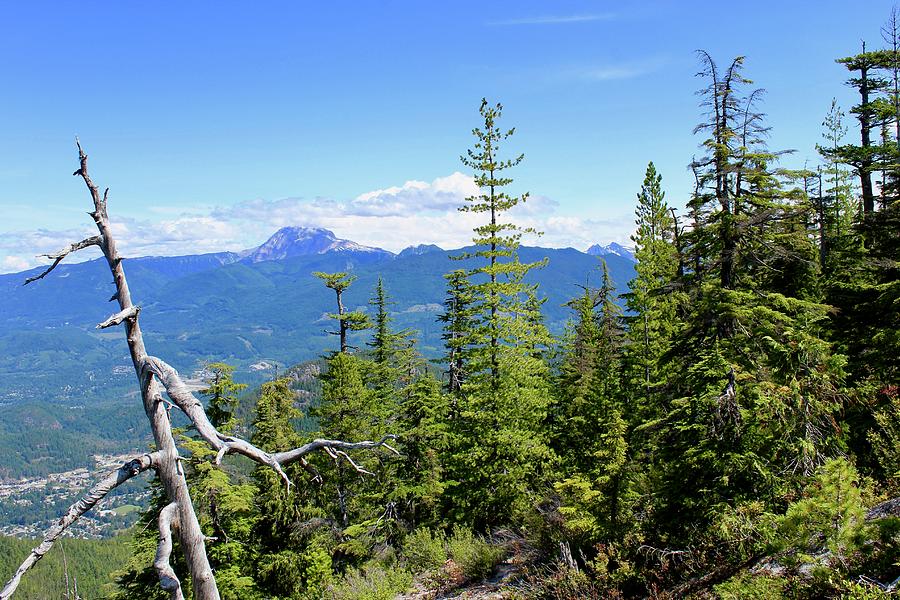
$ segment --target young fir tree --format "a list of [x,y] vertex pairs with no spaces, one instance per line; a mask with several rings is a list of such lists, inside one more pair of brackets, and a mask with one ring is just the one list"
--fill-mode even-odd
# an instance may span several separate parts
[[630,237],[635,244],[636,276],[628,283],[629,293],[625,294],[626,305],[630,314],[626,319],[628,326],[628,342],[624,359],[628,366],[632,401],[631,419],[636,425],[658,420],[665,412],[660,403],[660,388],[664,385],[665,375],[661,370],[663,357],[670,347],[676,322],[677,294],[674,283],[678,273],[678,255],[674,243],[674,221],[661,186],[662,178],[651,161],[647,168],[641,190],[637,195],[636,232]]
[[[357,465],[371,474],[365,475],[340,457],[317,462],[325,480],[322,486],[327,502],[321,506],[346,535],[339,550],[354,560],[366,556],[374,544],[395,535],[393,518],[379,518],[392,516],[387,493],[392,485],[389,480],[393,473],[392,461],[377,453],[368,453],[359,457]],[[360,357],[345,353],[337,353],[327,360],[327,367],[321,376],[323,385],[322,402],[312,413],[318,420],[320,437],[345,440],[380,439],[392,429],[396,406],[395,398],[387,406],[376,392],[365,384],[364,377],[371,369],[371,365]]]
[[395,423],[397,430],[402,432],[398,440],[398,449],[402,456],[395,460],[397,480],[392,489],[391,497],[396,504],[397,516],[409,531],[421,526],[434,527],[442,525],[441,502],[445,487],[443,458],[448,448],[448,396],[441,392],[440,381],[425,371],[403,390]]
[[367,329],[371,326],[367,315],[360,310],[346,311],[343,300],[343,294],[352,284],[356,280],[355,276],[342,272],[333,273],[313,272],[314,276],[322,280],[327,288],[334,290],[336,295],[337,312],[328,315],[338,322],[338,332],[329,331],[330,334],[339,336],[339,352],[348,353],[351,347],[348,340],[348,334],[352,331],[359,331]]
[[480,528],[509,521],[512,516],[530,509],[550,458],[543,424],[549,399],[548,371],[539,351],[549,344],[549,337],[535,310],[534,289],[523,282],[524,274],[543,263],[520,263],[516,252],[523,234],[530,231],[503,220],[503,214],[525,200],[527,195],[513,196],[504,191],[513,181],[503,173],[521,162],[522,155],[509,159],[502,158],[501,147],[515,130],[501,130],[498,123],[503,108],[483,100],[480,109],[484,126],[473,130],[476,142],[461,161],[475,171],[475,181],[482,192],[468,199],[461,211],[485,215],[485,224],[475,227],[474,251],[464,256],[481,262],[467,273],[468,283],[464,289],[475,301],[466,317],[475,329],[460,333],[453,343],[464,342],[466,351],[465,376],[457,396],[458,415],[452,422],[452,441],[447,499],[451,519],[473,523]]
[[444,312],[438,317],[443,326],[442,337],[446,354],[444,358],[447,368],[446,390],[451,394],[454,407],[452,411],[453,415],[457,414],[456,404],[468,371],[475,333],[475,296],[466,270],[458,269],[444,275],[447,285],[447,291],[444,303]]
[[583,294],[568,303],[576,312],[576,319],[562,362],[552,416],[554,427],[554,448],[561,459],[564,477],[553,486],[560,497],[563,532],[568,541],[576,543],[582,555],[593,555],[597,543],[607,544],[620,541],[631,518],[630,510],[634,497],[628,471],[628,441],[630,433],[625,413],[622,352],[624,339],[621,310],[615,302],[615,289],[604,260],[600,289],[586,288]]
[[[256,581],[265,598],[320,598],[331,578],[331,548],[333,544],[333,532],[324,511],[315,507],[315,498],[308,497],[318,492],[318,486],[308,486],[309,476],[298,462],[285,468],[285,472],[291,481],[302,484],[287,487],[281,477],[270,468],[255,467],[253,476],[258,492],[254,499],[259,516],[253,528],[256,557]],[[288,379],[279,379],[263,384],[257,406],[251,441],[257,446],[271,452],[287,450],[297,446],[303,441],[292,424],[302,416],[295,404],[295,395],[290,387]]]
[[415,343],[410,330],[393,331],[389,306],[393,304],[385,288],[382,278],[379,277],[373,296],[368,303],[374,307],[372,339],[366,344],[371,348],[372,369],[366,383],[374,390],[385,410],[391,413],[396,413],[396,398],[403,389],[411,384],[417,373],[417,360],[414,348]]

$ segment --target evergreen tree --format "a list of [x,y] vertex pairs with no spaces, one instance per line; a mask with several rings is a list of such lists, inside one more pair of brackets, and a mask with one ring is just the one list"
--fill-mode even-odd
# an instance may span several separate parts
[[484,121],[484,127],[472,130],[477,142],[461,159],[463,164],[476,172],[475,182],[482,192],[478,195],[466,198],[467,204],[459,208],[460,211],[489,215],[488,222],[474,228],[475,236],[473,243],[477,248],[474,252],[457,258],[476,257],[487,262],[468,273],[473,292],[480,300],[477,308],[480,333],[483,338],[472,358],[473,376],[486,377],[495,389],[499,386],[501,345],[516,343],[510,322],[516,318],[509,311],[510,305],[526,292],[526,287],[519,279],[529,271],[546,263],[520,263],[516,251],[523,233],[537,233],[532,229],[501,221],[502,215],[527,199],[528,195],[512,196],[503,190],[514,181],[510,178],[501,176],[503,172],[519,164],[525,156],[521,154],[511,159],[502,159],[500,152],[502,143],[514,134],[514,128],[504,131],[496,124],[502,113],[502,105],[491,106],[484,98],[479,111]]
[[635,245],[636,275],[628,284],[629,290],[625,297],[630,316],[626,317],[629,343],[625,350],[633,388],[640,391],[633,403],[632,422],[637,424],[655,420],[662,416],[663,410],[659,405],[659,389],[664,383],[664,374],[660,371],[663,357],[669,349],[676,321],[676,293],[674,284],[678,271],[678,256],[673,241],[675,225],[669,211],[661,185],[662,179],[651,161],[647,168],[641,191],[637,196],[636,221],[636,232],[631,238]]
[[[347,534],[339,550],[352,560],[366,556],[376,542],[388,539],[396,534],[396,526],[390,493],[395,469],[393,461],[377,453],[368,453],[356,459],[358,467],[369,473],[363,474],[341,455],[320,463],[324,481],[323,486],[326,502],[322,504],[331,519]],[[388,403],[373,389],[365,385],[364,377],[372,367],[364,359],[345,353],[337,353],[328,360],[326,371],[322,374],[323,392],[321,404],[312,411],[318,420],[321,436],[330,439],[360,440],[365,439],[377,440],[392,432],[397,409],[396,397],[391,396]]]
[[[189,455],[189,460],[183,462],[187,471],[186,476],[195,510],[204,534],[208,536],[207,551],[211,566],[215,569],[218,588],[223,599],[261,599],[254,580],[254,540],[251,533],[256,517],[253,501],[257,491],[255,486],[246,482],[235,484],[232,479],[238,476],[225,465],[214,465],[215,454],[205,442],[182,431],[175,436]],[[155,477],[152,484],[151,509],[143,515],[133,541],[133,555],[128,569],[119,576],[118,583],[120,589],[113,597],[131,600],[154,600],[168,597],[158,585],[158,575],[152,566],[159,535],[156,523],[160,510],[168,503]],[[232,376],[235,367],[222,363],[213,363],[207,366],[209,385],[199,392],[208,398],[207,414],[212,424],[222,433],[231,433],[234,426],[233,412],[238,402],[238,395],[247,385],[234,383]],[[176,568],[180,571],[184,566],[181,560],[176,560]],[[173,557],[182,555],[173,552]]]
[[348,341],[348,333],[352,331],[360,331],[370,328],[370,323],[366,314],[360,310],[346,311],[343,301],[343,293],[356,280],[355,276],[342,272],[333,273],[316,272],[312,274],[322,280],[327,288],[334,290],[336,295],[337,312],[328,316],[337,321],[339,328],[337,332],[328,332],[334,335],[339,335],[339,352],[348,353],[351,347]]
[[[331,576],[331,560],[330,549],[333,545],[333,533],[323,510],[315,508],[314,499],[318,490],[308,485],[308,476],[298,462],[288,466],[284,471],[290,480],[298,484],[287,487],[279,475],[270,468],[259,466],[254,469],[253,476],[258,491],[254,499],[259,516],[252,529],[256,550],[256,568],[255,579],[265,598],[320,598]],[[254,421],[252,443],[270,452],[287,450],[299,445],[303,441],[292,425],[302,414],[295,406],[295,397],[287,379],[279,379],[262,385]]]
[[[666,393],[669,410],[660,424],[659,455],[654,534],[667,541],[702,531],[764,497],[775,507],[778,497],[794,487],[797,476],[806,474],[842,448],[838,417],[842,401],[843,360],[823,338],[827,307],[819,302],[817,252],[809,237],[810,203],[800,188],[785,189],[783,178],[769,166],[779,156],[765,149],[763,117],[754,106],[760,94],[741,95],[739,84],[749,82],[740,73],[742,59],[735,59],[722,77],[709,55],[701,55],[710,83],[704,94],[713,119],[697,128],[712,133],[705,143],[709,155],[694,162],[699,187],[690,204],[697,223],[687,237],[694,267],[681,282],[688,297],[683,323],[661,366],[671,375]],[[740,555],[728,539],[716,541],[721,549],[730,548]]]
[[445,487],[443,458],[448,448],[447,422],[449,408],[446,395],[441,393],[440,383],[426,371],[403,390],[396,422],[397,431],[402,432],[398,441],[401,457],[394,461],[396,482],[390,495],[396,504],[398,517],[409,531],[422,526],[436,527],[442,524],[441,502]]
[[474,252],[462,256],[479,259],[482,264],[467,272],[468,284],[462,284],[462,276],[450,276],[459,291],[454,301],[461,300],[462,312],[453,307],[445,326],[474,325],[470,331],[446,330],[453,349],[465,350],[464,378],[456,395],[458,415],[452,422],[447,501],[452,520],[474,523],[479,528],[510,521],[511,516],[529,511],[551,457],[542,425],[550,396],[547,367],[541,355],[550,340],[537,312],[536,290],[522,281],[528,271],[544,263],[520,263],[516,252],[522,235],[531,231],[502,220],[503,214],[528,197],[510,195],[503,190],[513,181],[502,173],[520,163],[523,155],[510,159],[501,158],[501,146],[515,131],[501,130],[497,122],[503,108],[483,100],[480,109],[484,127],[472,130],[477,142],[461,161],[475,170],[475,181],[482,193],[469,198],[461,211],[486,215],[486,224],[475,227]]
[[[209,538],[207,549],[211,565],[216,573],[218,586],[223,598],[258,598],[259,594],[253,579],[253,564],[255,557],[252,551],[252,530],[256,517],[254,501],[258,489],[248,482],[233,484],[232,479],[239,476],[226,466],[215,464],[215,454],[204,441],[193,437],[183,436],[182,443],[190,455],[188,481],[197,514],[203,531]],[[212,424],[223,434],[232,433],[235,426],[234,413],[239,401],[237,394],[248,386],[233,382],[234,367],[223,363],[212,363],[206,367],[210,374],[207,387],[199,392],[208,398],[207,414]]]
[[820,271],[830,280],[836,274],[851,268],[859,260],[862,244],[854,225],[860,213],[859,203],[855,196],[850,174],[838,159],[840,147],[848,130],[843,121],[844,113],[833,99],[830,109],[823,122],[825,144],[816,146],[826,162],[820,172],[819,197],[817,204],[817,215]]
[[461,390],[467,375],[475,332],[475,296],[466,271],[459,269],[444,275],[447,285],[447,294],[444,301],[445,310],[438,318],[443,324],[442,338],[444,342],[447,380],[446,389],[454,398],[454,403]]
[[872,131],[877,125],[879,109],[877,98],[878,93],[886,89],[887,81],[878,75],[878,69],[884,62],[884,54],[879,52],[867,52],[865,43],[862,44],[862,52],[856,55],[839,59],[838,63],[846,67],[848,71],[857,75],[850,78],[847,83],[858,91],[861,101],[850,110],[855,114],[860,124],[860,145],[845,144],[826,151],[827,155],[833,155],[843,163],[853,166],[860,180],[863,213],[867,215],[875,211],[875,192],[871,176],[878,168],[880,149],[872,139]]
[[374,294],[369,303],[375,309],[372,338],[368,345],[372,350],[372,363],[371,374],[368,378],[368,383],[379,397],[379,402],[384,405],[383,409],[396,415],[396,396],[401,390],[411,384],[416,375],[418,361],[414,349],[415,343],[410,330],[394,331],[391,325],[393,320],[387,308],[393,303],[388,295],[381,277],[379,277]]
[[206,413],[211,423],[222,433],[231,433],[235,427],[234,414],[239,402],[238,394],[246,389],[247,385],[234,382],[233,378],[234,366],[219,362],[214,362],[206,366],[206,370],[209,374],[206,388],[200,390],[200,394],[208,398]]
[[568,304],[576,311],[576,319],[561,366],[553,417],[555,423],[554,448],[561,459],[564,477],[554,485],[561,500],[560,513],[563,517],[563,533],[580,547],[581,553],[592,553],[594,544],[621,541],[626,522],[631,516],[630,508],[635,499],[628,471],[630,429],[625,416],[623,358],[624,333],[621,310],[615,302],[615,289],[604,260],[600,289],[586,288],[583,294]]

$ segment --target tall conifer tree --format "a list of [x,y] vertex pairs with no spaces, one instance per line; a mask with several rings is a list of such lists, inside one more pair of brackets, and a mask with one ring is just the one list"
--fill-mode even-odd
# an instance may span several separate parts
[[522,162],[523,155],[504,159],[500,147],[514,134],[514,129],[502,130],[498,123],[503,108],[483,100],[479,110],[484,126],[474,129],[475,144],[461,160],[474,171],[480,194],[468,198],[461,211],[485,215],[485,223],[474,228],[474,251],[462,257],[477,259],[480,264],[466,273],[467,285],[457,278],[460,290],[475,300],[465,313],[455,312],[446,324],[464,323],[475,327],[470,331],[450,331],[452,347],[466,350],[464,378],[458,393],[458,417],[453,421],[449,501],[453,519],[471,522],[480,528],[500,523],[529,510],[550,455],[542,427],[549,399],[548,371],[540,352],[550,341],[539,314],[535,288],[522,280],[528,271],[544,263],[522,263],[516,254],[522,234],[534,232],[504,220],[504,214],[526,199],[528,195],[512,196],[504,190],[513,181],[503,173]]

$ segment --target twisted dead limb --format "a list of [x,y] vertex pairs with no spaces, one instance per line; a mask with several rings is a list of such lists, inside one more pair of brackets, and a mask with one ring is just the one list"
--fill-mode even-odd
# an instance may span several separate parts
[[158,452],[154,452],[133,459],[123,464],[120,468],[106,476],[70,507],[64,516],[54,525],[47,530],[40,545],[34,548],[2,590],[0,590],[0,600],[8,600],[16,590],[23,575],[35,565],[52,547],[68,527],[105,497],[114,489],[137,475],[154,466],[160,457]]
[[82,249],[93,246],[100,246],[102,240],[100,236],[94,236],[81,241],[73,243],[56,253],[39,255],[55,260],[52,264],[40,274],[26,279],[25,284],[27,284],[41,279],[54,270],[67,255]]
[[345,450],[384,448],[399,456],[398,451],[388,444],[388,440],[396,439],[396,435],[386,435],[380,441],[346,442],[338,440],[317,439],[292,450],[274,453],[269,453],[240,438],[220,433],[209,420],[201,403],[186,386],[174,368],[158,358],[148,356],[143,366],[160,381],[173,404],[181,410],[190,420],[199,434],[217,454],[215,463],[220,464],[223,457],[228,454],[241,454],[260,464],[268,465],[279,474],[289,487],[291,482],[282,468],[294,462],[305,462],[304,456],[314,451],[323,450],[334,459],[343,458],[359,473],[372,474],[356,464],[346,453]]
[[[161,586],[175,599],[182,598],[181,586],[169,564],[172,546],[172,532],[176,532],[191,578],[195,600],[219,600],[220,596],[205,550],[205,539],[192,504],[173,435],[163,391],[167,394],[172,404],[189,418],[201,436],[217,454],[217,464],[227,454],[241,454],[278,472],[289,486],[290,482],[282,467],[293,462],[298,462],[318,478],[317,474],[303,457],[314,450],[323,450],[336,460],[344,459],[360,473],[368,473],[351,459],[346,450],[384,448],[397,453],[387,442],[396,436],[387,436],[379,441],[349,442],[319,439],[285,452],[269,453],[242,439],[220,433],[209,421],[201,403],[187,388],[175,369],[161,360],[147,354],[139,322],[140,308],[133,303],[122,263],[110,226],[107,210],[108,190],[101,194],[89,175],[87,157],[76,137],[80,167],[72,174],[82,178],[91,196],[94,208],[91,214],[100,235],[71,245],[58,253],[48,256],[55,261],[43,274],[27,279],[26,284],[42,278],[51,271],[68,255],[93,244],[100,248],[112,273],[116,290],[109,300],[118,302],[119,311],[96,327],[101,328],[124,325],[130,355],[140,388],[144,410],[150,422],[156,448],[152,462],[170,502],[161,514],[159,523],[161,540],[154,565],[160,577]],[[6,595],[0,596],[0,600],[7,600],[16,586]],[[48,545],[32,563],[49,550]],[[16,572],[16,585],[22,573]]]
[[176,503],[170,503],[162,509],[158,518],[158,524],[160,539],[154,561],[154,567],[158,574],[161,587],[170,594],[171,600],[184,600],[180,582],[170,563],[170,558],[173,546],[172,537],[172,530],[178,527],[177,514],[177,507]]

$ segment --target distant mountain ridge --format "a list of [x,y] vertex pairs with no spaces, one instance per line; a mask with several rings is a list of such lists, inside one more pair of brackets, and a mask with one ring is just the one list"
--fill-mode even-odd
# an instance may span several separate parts
[[[393,302],[391,310],[397,327],[416,330],[420,349],[428,358],[442,355],[441,326],[437,319],[445,299],[445,272],[478,266],[478,259],[450,260],[473,248],[444,250],[433,244],[414,245],[397,254],[341,239],[325,228],[286,227],[279,230],[257,248],[241,253],[227,252],[169,257],[144,257],[124,259],[134,300],[142,306],[141,318],[147,345],[187,374],[206,361],[224,361],[236,365],[239,376],[249,379],[260,376],[249,367],[262,361],[287,365],[318,357],[332,348],[334,339],[326,333],[328,313],[334,312],[334,298],[311,272],[349,271],[359,278],[344,297],[346,307],[370,311],[369,300],[378,278],[382,277]],[[133,373],[122,336],[117,331],[98,331],[94,326],[115,311],[106,301],[112,293],[108,268],[102,258],[82,263],[61,264],[43,280],[23,287],[24,279],[44,269],[0,275],[0,405],[46,400],[73,406],[103,401],[118,402],[134,392]],[[547,326],[559,333],[572,313],[564,304],[587,282],[599,285],[599,258],[571,248],[561,249],[523,247],[518,251],[524,263],[550,259],[547,267],[530,272],[526,280],[539,285]],[[603,255],[617,288],[623,293],[635,270],[630,254],[608,244]],[[355,338],[354,344],[365,349],[367,331]]]
[[[327,230],[296,230],[279,231],[265,245],[247,252],[125,259],[124,263],[134,301],[142,307],[140,318],[148,351],[164,359],[189,378],[210,361],[234,364],[238,381],[255,385],[272,376],[273,370],[260,365],[277,365],[277,371],[335,350],[327,315],[334,312],[334,296],[312,272],[349,271],[359,279],[344,293],[344,305],[352,310],[372,311],[369,301],[378,280],[382,278],[389,294],[394,328],[414,331],[418,349],[429,359],[443,355],[442,326],[438,319],[447,296],[444,274],[455,269],[471,269],[482,263],[477,259],[453,260],[449,257],[472,253],[473,247],[446,250],[427,244],[404,249],[398,255],[339,239]],[[134,404],[137,392],[134,371],[122,331],[96,329],[116,308],[107,301],[113,291],[109,271],[103,258],[80,263],[62,264],[41,281],[23,287],[24,278],[41,273],[43,267],[16,274],[0,274],[0,453],[20,452],[25,437],[84,449],[61,454],[75,462],[104,450],[104,439],[114,434],[122,450],[145,434]],[[559,334],[573,315],[566,302],[581,292],[581,285],[600,285],[600,259],[571,248],[520,247],[519,256],[524,263],[548,259],[547,267],[531,270],[525,281],[538,285],[546,324],[551,331]],[[619,293],[625,292],[635,269],[630,259],[610,253],[604,257]],[[28,467],[51,468],[43,459],[46,445],[33,445],[35,455],[16,458]],[[365,352],[371,331],[355,332],[350,342]],[[50,409],[54,418],[43,424],[34,415]],[[121,413],[136,424],[122,427]]]

